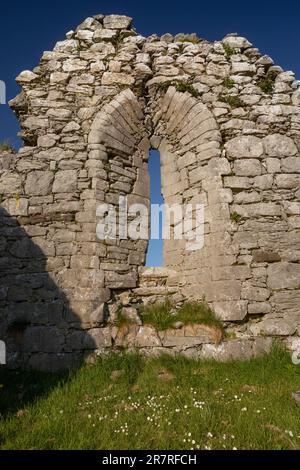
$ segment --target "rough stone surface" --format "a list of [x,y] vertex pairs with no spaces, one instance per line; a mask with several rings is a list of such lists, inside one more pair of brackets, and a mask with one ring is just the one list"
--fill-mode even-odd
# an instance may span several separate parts
[[[87,19],[43,55],[40,64],[31,71],[23,71],[17,79],[23,91],[9,103],[19,120],[24,145],[17,153],[8,150],[0,152],[0,338],[6,340],[9,365],[54,370],[81,363],[86,352],[103,352],[115,346],[138,348],[146,354],[178,351],[194,357],[246,358],[266,349],[272,337],[281,337],[290,345],[289,338],[299,337],[300,277],[300,88],[292,73],[284,71],[256,49],[242,36],[230,34],[221,41],[210,42],[185,34],[143,37],[131,28],[131,18],[119,15],[97,15]],[[120,195],[127,196],[128,204],[150,204],[148,160],[150,147],[158,149],[161,157],[162,191],[166,204],[204,204],[204,221],[198,224],[204,232],[204,244],[195,248],[195,240],[164,240],[164,269],[144,268],[148,239],[100,240],[97,236],[97,206],[102,203],[118,205]],[[139,304],[162,301],[167,297],[180,306],[185,300],[200,300],[204,297],[221,321],[237,335],[236,339],[216,344],[212,334],[204,329],[188,334],[180,327],[162,335],[139,323],[136,313]],[[136,319],[136,324],[116,333],[114,324],[119,308],[124,309],[129,320]],[[259,85],[270,70],[276,73],[272,93],[265,93]],[[228,46],[234,49],[235,54],[227,54]]]

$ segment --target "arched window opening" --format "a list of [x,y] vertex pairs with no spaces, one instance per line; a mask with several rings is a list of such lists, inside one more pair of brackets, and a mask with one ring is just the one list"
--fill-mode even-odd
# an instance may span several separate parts
[[[162,214],[160,214],[160,219],[153,221],[151,217],[150,236],[146,260],[146,266],[151,267],[158,267],[163,266],[163,250],[162,227]],[[162,194],[160,153],[156,150],[150,150],[149,163],[150,185],[150,193],[151,209],[153,204],[160,205],[165,204]],[[159,234],[157,238],[158,231],[158,227],[153,227],[153,223],[158,224],[159,222]],[[156,239],[153,237],[156,236]]]

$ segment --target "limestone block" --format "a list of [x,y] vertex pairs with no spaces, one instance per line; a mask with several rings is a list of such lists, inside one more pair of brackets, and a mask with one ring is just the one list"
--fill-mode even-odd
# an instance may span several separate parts
[[104,40],[110,40],[114,39],[117,35],[117,31],[114,31],[110,29],[98,29],[100,30],[96,30],[93,36],[93,40],[96,42],[101,42]]
[[122,314],[125,318],[131,322],[136,324],[141,325],[142,323],[141,319],[136,308],[132,307],[125,307],[123,308],[122,309]]
[[105,28],[116,29],[125,29],[129,28],[129,27],[132,22],[132,18],[122,15],[107,15],[109,16],[105,16],[103,20],[103,24]]
[[22,198],[15,198],[11,199],[7,199],[3,204],[2,202],[2,207],[4,207],[10,215],[11,216],[27,216],[28,214],[28,199]]
[[17,83],[21,84],[25,84],[30,83],[38,79],[39,78],[38,75],[28,70],[24,70],[26,71],[21,72],[16,79]]
[[268,266],[267,271],[267,277],[268,275],[267,283],[270,288],[275,290],[278,289],[297,289],[300,285],[300,263],[295,263],[282,262],[278,263],[274,263]]
[[55,177],[53,185],[53,193],[72,193],[76,191],[77,187],[77,171],[75,170],[65,170],[63,171],[58,171],[55,175]]
[[48,127],[48,119],[46,118],[40,118],[38,117],[30,116],[23,121],[23,126],[31,131],[39,129],[44,129]]
[[243,299],[245,299],[251,301],[261,302],[267,300],[270,296],[270,290],[262,287],[253,286],[248,284],[248,285],[243,286],[241,295]]
[[22,181],[20,175],[8,172],[3,172],[0,176],[0,194],[4,195],[8,194],[9,195],[16,194],[20,194],[21,190]]
[[65,60],[63,64],[63,71],[66,72],[74,72],[82,70],[87,70],[87,62],[83,60],[76,58],[71,58],[66,60]]
[[52,72],[50,76],[50,83],[57,84],[63,83],[67,83],[68,80],[70,76],[69,73],[63,72]]
[[295,155],[297,152],[297,147],[292,139],[282,134],[271,134],[264,138],[263,141],[264,147],[267,155],[274,157],[278,157],[287,156],[287,157]]
[[256,68],[254,64],[251,64],[247,62],[233,62],[232,65],[231,73],[234,74],[241,74],[252,75],[256,73]]
[[101,85],[126,85],[131,86],[134,82],[134,78],[128,74],[123,73],[105,72],[104,72],[101,83],[103,84]]
[[258,315],[270,313],[272,309],[271,305],[267,302],[263,302],[259,301],[260,302],[254,301],[256,302],[249,302],[248,307],[248,314],[251,315]]
[[280,175],[276,175],[275,178],[275,182],[277,187],[280,188],[289,189],[298,188],[300,184],[300,175],[288,175],[282,174]]
[[144,325],[146,326],[142,326],[138,329],[134,343],[135,346],[140,348],[144,348],[157,347],[161,346],[161,341],[158,334],[152,326]]
[[227,301],[240,300],[241,290],[241,286],[239,282],[230,280],[220,281],[208,282],[204,287],[206,299],[208,302]]
[[299,326],[300,322],[296,316],[288,315],[287,314],[283,317],[281,316],[267,315],[262,321],[250,326],[250,332],[255,336],[263,335],[276,336],[289,336],[294,334]]
[[213,302],[213,308],[217,318],[223,321],[241,321],[246,317],[247,313],[247,301],[222,301],[220,302]]
[[24,334],[22,344],[23,351],[28,352],[42,352],[55,353],[62,352],[64,341],[64,336],[62,332],[56,327],[44,326],[31,326],[26,328]]
[[57,42],[54,48],[54,51],[68,54],[78,50],[79,44],[78,40],[70,39],[69,40],[61,41]]
[[240,36],[232,35],[233,36],[229,35],[225,37],[222,42],[228,45],[233,48],[237,48],[244,49],[252,47],[252,44],[245,38]]
[[25,185],[25,194],[32,196],[44,196],[50,194],[52,190],[52,185],[54,178],[54,174],[49,171],[33,171],[28,174]]
[[291,157],[283,158],[281,161],[281,166],[282,172],[287,173],[300,173],[300,155],[297,157]]
[[299,314],[300,296],[300,290],[287,290],[285,291],[275,291],[271,298],[271,302],[278,312],[283,312],[284,316],[287,313],[295,314],[295,315]]
[[222,343],[218,345],[208,344],[203,345],[200,355],[201,358],[206,359],[214,359],[221,362],[225,362],[233,360],[249,360],[252,356],[252,345],[251,341],[247,340],[230,340]]
[[262,140],[257,137],[253,136],[239,136],[232,139],[225,144],[225,147],[228,157],[235,159],[236,158],[260,158],[263,154],[264,150],[263,147]]
[[250,158],[246,160],[236,160],[234,163],[234,171],[237,177],[238,176],[255,176],[260,175],[262,170],[261,167],[260,161],[255,159],[250,159]]

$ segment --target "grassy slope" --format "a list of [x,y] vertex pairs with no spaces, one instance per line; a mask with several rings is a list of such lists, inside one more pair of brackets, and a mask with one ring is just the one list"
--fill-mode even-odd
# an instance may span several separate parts
[[[187,449],[195,448],[230,449],[291,449],[300,448],[300,409],[291,398],[291,392],[300,389],[300,366],[293,365],[288,355],[280,350],[274,350],[271,355],[243,363],[234,362],[226,364],[216,363],[212,361],[198,362],[181,357],[173,358],[165,356],[157,359],[145,360],[136,355],[110,356],[99,361],[96,366],[86,366],[67,377],[46,374],[2,372],[0,394],[0,448],[5,449]],[[123,373],[116,381],[111,379],[111,372],[122,369]]]

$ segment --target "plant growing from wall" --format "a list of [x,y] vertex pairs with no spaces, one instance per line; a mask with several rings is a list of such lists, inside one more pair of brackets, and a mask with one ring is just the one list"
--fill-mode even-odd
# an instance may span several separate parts
[[169,299],[164,302],[141,306],[141,316],[144,324],[149,324],[154,326],[159,331],[165,330],[174,327],[174,323],[181,323],[182,325],[195,324],[203,324],[216,327],[223,332],[223,326],[221,322],[217,320],[214,313],[205,301],[199,302],[194,301],[192,302],[185,302],[181,307],[176,310]]
[[1,143],[0,144],[0,152],[13,152],[14,150],[12,146],[9,141],[5,141]]
[[259,79],[258,85],[261,90],[265,93],[267,94],[271,94],[273,92],[275,83],[276,75],[274,72],[270,71],[266,74],[267,75],[260,80]]
[[229,60],[232,55],[236,54],[236,52],[235,48],[231,47],[229,44],[225,43],[223,43],[223,46],[225,53],[226,58]]
[[190,93],[193,97],[197,97],[199,93],[198,92],[191,84],[178,80],[169,80],[162,83],[158,86],[160,90],[166,92],[170,86],[174,86],[177,92],[186,92]]
[[238,96],[226,95],[220,95],[218,99],[218,100],[227,104],[233,109],[240,108],[238,107],[243,107],[245,104]]
[[232,213],[231,213],[230,217],[231,221],[232,221],[237,224],[241,221],[242,217],[240,214],[235,211]]
[[224,80],[223,84],[225,88],[230,89],[232,89],[235,85],[235,84],[234,80],[228,77],[227,76]]

